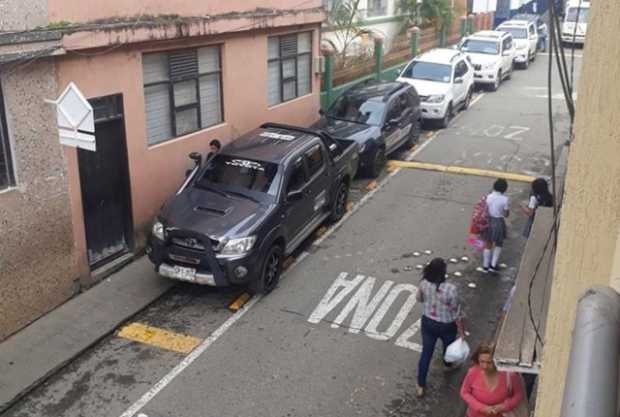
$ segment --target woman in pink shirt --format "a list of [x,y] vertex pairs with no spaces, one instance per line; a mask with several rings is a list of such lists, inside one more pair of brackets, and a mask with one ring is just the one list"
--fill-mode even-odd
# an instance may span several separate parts
[[467,417],[512,416],[525,397],[523,383],[519,374],[498,371],[493,362],[493,346],[488,344],[481,344],[473,354],[472,359],[475,365],[470,368],[463,382],[460,392],[461,396],[468,406]]

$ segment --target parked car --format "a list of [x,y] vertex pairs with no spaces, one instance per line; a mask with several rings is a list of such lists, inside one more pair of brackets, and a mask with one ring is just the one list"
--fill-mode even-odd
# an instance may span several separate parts
[[406,82],[414,86],[421,100],[422,118],[428,120],[438,120],[443,128],[447,127],[457,109],[465,109],[469,106],[473,94],[474,78],[474,71],[465,54],[457,50],[451,49],[434,49],[415,58],[401,72],[397,81]]
[[321,118],[313,127],[324,129],[335,137],[355,140],[360,146],[360,169],[364,174],[375,178],[379,176],[387,160],[387,156],[402,147],[411,145],[418,139],[421,129],[421,115],[420,100],[413,86],[406,83],[381,81],[371,79],[355,85],[338,97],[326,112],[321,111]]
[[266,294],[278,284],[283,258],[291,253],[325,220],[338,221],[346,211],[350,183],[358,166],[358,145],[352,140],[335,139],[325,132],[277,124],[266,124],[224,147],[220,152],[202,165],[200,155],[195,153],[190,155],[197,163],[178,192],[165,203],[153,225],[147,249],[148,255],[160,275],[173,279],[214,286],[222,286],[247,284],[252,292]]
[[495,29],[499,31],[509,32],[512,36],[516,51],[514,61],[515,63],[520,65],[523,69],[527,69],[529,67],[529,63],[535,60],[538,48],[538,35],[536,26],[534,21],[516,20],[512,20],[504,22]]
[[496,91],[504,79],[510,79],[514,68],[515,49],[513,44],[512,35],[506,32],[494,31],[479,31],[464,39],[459,48],[469,56],[474,67],[474,78],[476,84],[490,85],[491,91]]
[[585,42],[589,17],[591,2],[584,0],[569,0],[567,3],[566,13],[562,27],[562,42],[575,45],[583,45]]
[[548,34],[548,30],[547,26],[545,22],[540,15],[534,14],[527,14],[518,14],[512,17],[511,20],[516,21],[533,21],[537,31],[538,37],[538,43],[537,47],[538,51],[545,52],[547,43]]

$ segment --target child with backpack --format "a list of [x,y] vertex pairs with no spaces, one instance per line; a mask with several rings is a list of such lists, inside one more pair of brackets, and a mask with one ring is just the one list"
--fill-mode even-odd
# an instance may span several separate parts
[[492,192],[482,199],[475,206],[470,229],[470,233],[479,235],[484,241],[483,256],[483,260],[482,267],[477,269],[484,273],[498,272],[498,263],[506,233],[505,219],[509,214],[509,202],[508,197],[504,195],[509,185],[505,179],[497,179],[494,184]]

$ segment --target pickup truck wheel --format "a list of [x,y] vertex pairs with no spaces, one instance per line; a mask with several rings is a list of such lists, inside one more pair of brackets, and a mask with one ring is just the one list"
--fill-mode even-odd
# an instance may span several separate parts
[[386,163],[386,159],[385,150],[381,148],[377,148],[373,156],[371,165],[368,168],[368,173],[370,177],[375,178],[379,177]]
[[329,219],[330,223],[335,223],[339,221],[344,215],[346,213],[347,207],[349,190],[347,184],[343,182],[339,185],[333,205]]
[[265,295],[271,292],[278,284],[282,268],[282,259],[283,253],[282,248],[278,245],[273,245],[267,252],[262,267],[260,276],[254,281],[250,283],[249,288],[250,292],[254,294],[260,294]]
[[531,59],[531,56],[529,52],[528,51],[528,56],[526,60],[525,61],[522,66],[524,70],[528,69],[529,68],[529,64]]
[[412,125],[411,129],[408,135],[408,138],[403,147],[406,148],[410,148],[418,141],[421,131],[421,121],[420,119],[416,119],[416,120]]

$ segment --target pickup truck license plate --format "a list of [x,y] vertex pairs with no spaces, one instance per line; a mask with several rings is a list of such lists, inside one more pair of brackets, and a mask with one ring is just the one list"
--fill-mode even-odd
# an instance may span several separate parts
[[177,266],[175,265],[173,268],[172,274],[175,278],[186,281],[195,281],[196,271],[196,269],[192,268]]

